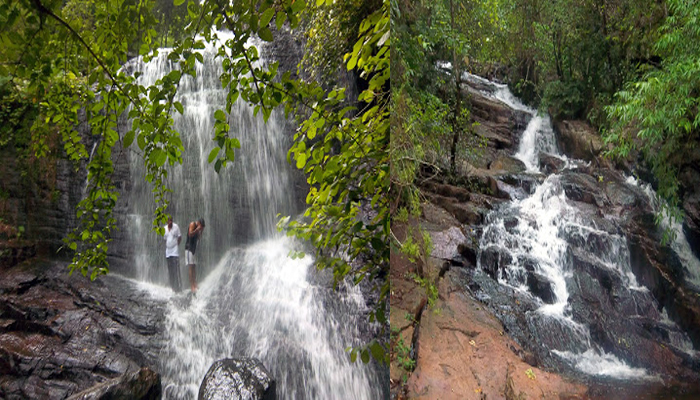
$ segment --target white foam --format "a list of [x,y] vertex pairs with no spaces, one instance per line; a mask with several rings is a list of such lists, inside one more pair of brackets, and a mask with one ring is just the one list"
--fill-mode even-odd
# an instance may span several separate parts
[[589,349],[583,353],[577,354],[567,351],[552,350],[552,353],[558,356],[571,364],[577,369],[589,375],[604,376],[624,380],[637,380],[656,381],[661,379],[657,376],[648,374],[645,369],[632,367],[628,365],[613,355],[597,351],[593,349]]

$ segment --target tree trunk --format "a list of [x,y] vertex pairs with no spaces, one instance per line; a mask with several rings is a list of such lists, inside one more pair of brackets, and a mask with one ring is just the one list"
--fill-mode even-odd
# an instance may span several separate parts
[[[453,176],[456,172],[456,157],[457,145],[459,140],[460,128],[459,119],[461,108],[461,74],[459,69],[459,65],[456,48],[453,45],[453,73],[455,77],[456,86],[455,89],[455,95],[456,99],[455,103],[453,119],[453,135],[450,153],[450,171]],[[454,7],[453,0],[450,0],[451,27],[453,33],[455,32],[454,13]]]

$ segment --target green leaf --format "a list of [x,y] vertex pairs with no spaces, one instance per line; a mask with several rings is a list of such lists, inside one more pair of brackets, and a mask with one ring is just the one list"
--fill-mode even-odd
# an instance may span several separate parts
[[156,165],[158,167],[162,167],[164,164],[167,158],[167,154],[163,149],[159,148],[154,148],[150,155],[150,156],[153,161]]
[[276,18],[276,26],[278,30],[281,29],[287,17],[285,13],[281,12],[278,12]]
[[265,27],[259,30],[258,34],[261,39],[267,42],[271,42],[273,41],[273,37],[271,32],[269,28]]
[[132,143],[134,139],[135,135],[135,131],[133,130],[129,130],[125,135],[123,139],[123,146],[124,148],[129,147]]
[[174,4],[175,6],[179,6],[183,4],[186,1],[184,0],[174,0]]
[[145,135],[141,133],[141,134],[138,135],[137,139],[137,143],[140,149],[141,150],[143,151],[145,149],[146,145],[146,140]]
[[217,156],[220,150],[220,148],[218,147],[214,147],[210,152],[208,158],[208,163],[212,163]]
[[174,102],[173,105],[180,114],[182,114],[184,113],[184,109],[182,104],[179,102]]
[[275,9],[271,7],[264,11],[260,18],[260,20],[259,27],[264,28],[268,26],[275,13]]
[[298,153],[295,155],[296,161],[296,167],[299,169],[305,168],[304,167],[306,163],[306,154],[304,153]]
[[372,355],[374,359],[379,361],[384,359],[384,355],[385,353],[384,349],[378,342],[374,341],[369,346]]
[[226,117],[225,113],[221,110],[217,109],[214,116],[216,120],[224,122],[226,121]]
[[361,352],[361,359],[364,364],[366,364],[368,363],[370,359],[370,355],[367,349],[363,349]]
[[293,13],[296,14],[298,13],[306,7],[306,4],[304,0],[295,0],[292,5],[291,8]]

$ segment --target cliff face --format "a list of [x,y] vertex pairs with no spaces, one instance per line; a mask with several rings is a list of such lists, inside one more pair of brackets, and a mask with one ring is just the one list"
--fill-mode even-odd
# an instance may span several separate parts
[[[75,166],[63,156],[59,146],[54,146],[54,155],[41,159],[31,156],[21,155],[18,149],[6,148],[0,149],[0,222],[9,228],[7,233],[0,235],[0,240],[12,247],[23,247],[30,246],[40,253],[55,254],[63,244],[62,239],[76,224],[75,207],[81,198],[86,176],[84,165]],[[85,125],[81,124],[78,129],[83,137],[86,148],[91,149],[94,142],[87,133]]]

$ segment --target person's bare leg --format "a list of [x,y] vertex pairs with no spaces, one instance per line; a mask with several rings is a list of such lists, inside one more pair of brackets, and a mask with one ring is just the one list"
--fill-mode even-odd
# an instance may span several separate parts
[[198,289],[196,273],[196,264],[194,264],[192,269],[193,273],[193,277],[194,289],[195,293]]
[[190,263],[189,268],[189,278],[190,282],[191,290],[193,293],[197,290],[195,278],[195,265]]

